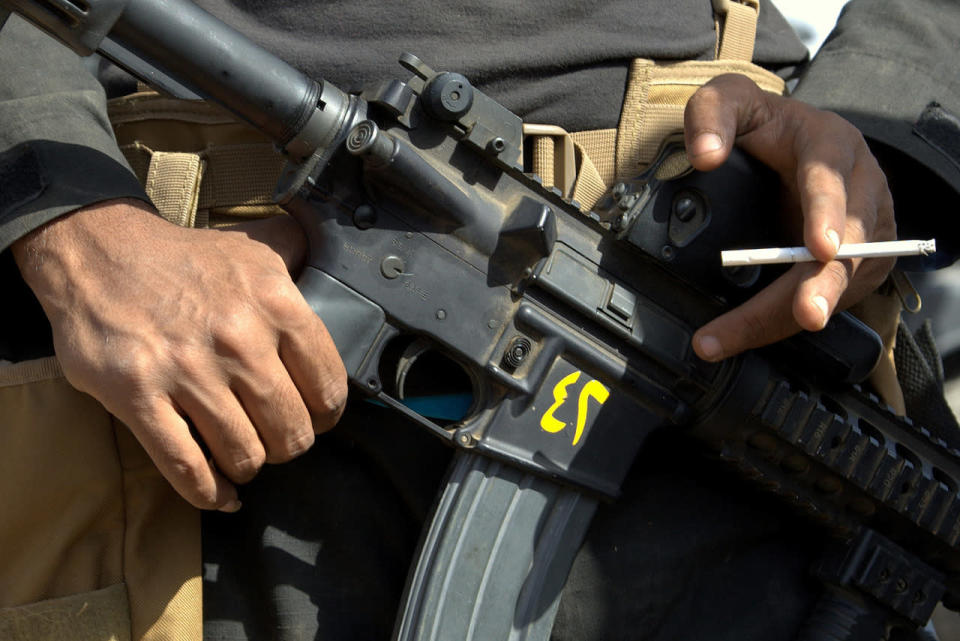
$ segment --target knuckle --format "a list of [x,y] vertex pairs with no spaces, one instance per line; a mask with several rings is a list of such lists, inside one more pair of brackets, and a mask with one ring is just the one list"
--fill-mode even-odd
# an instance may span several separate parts
[[848,215],[845,221],[845,238],[846,242],[854,242],[860,240],[870,240],[871,236],[865,216],[861,215]]
[[211,481],[211,474],[207,465],[198,461],[191,461],[184,458],[173,456],[167,462],[167,466],[175,480],[173,484],[181,495],[196,508],[203,509],[215,509],[219,507],[216,486]]
[[213,332],[213,342],[215,351],[222,355],[236,357],[247,352],[250,345],[256,343],[259,327],[255,317],[247,310],[241,310],[230,313],[225,313],[219,317],[217,324]]
[[851,137],[858,136],[862,139],[857,129],[851,125],[848,121],[833,111],[817,109],[811,106],[810,109],[824,120],[825,125],[829,127],[843,130],[847,132]]
[[224,472],[231,480],[237,483],[244,483],[248,482],[254,478],[266,462],[266,453],[261,447],[253,451],[233,457],[224,465]]
[[318,396],[317,401],[311,406],[315,429],[321,431],[331,428],[339,419],[345,408],[348,396],[348,387],[345,374],[344,375],[330,378],[322,385],[321,392]]
[[288,440],[280,447],[271,450],[271,462],[276,462],[280,463],[289,461],[305,453],[313,444],[315,440],[315,435],[308,425],[306,430],[301,431],[294,437]]
[[128,348],[119,367],[124,376],[135,385],[142,385],[153,377],[157,369],[160,359],[156,351],[143,344],[139,344]]
[[263,289],[261,303],[267,312],[277,318],[288,318],[295,317],[304,312],[305,303],[299,291],[290,279],[284,275],[279,275],[270,279]]

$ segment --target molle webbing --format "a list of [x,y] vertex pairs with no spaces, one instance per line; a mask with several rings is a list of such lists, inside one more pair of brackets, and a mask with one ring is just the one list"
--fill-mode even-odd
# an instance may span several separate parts
[[283,166],[283,158],[264,136],[213,104],[169,99],[153,92],[141,92],[109,102],[109,113],[121,150],[163,218],[182,226],[193,227],[214,227],[247,218],[256,218],[283,213],[271,197]]
[[[707,61],[680,61],[666,62],[637,58],[631,64],[618,128],[569,133],[553,131],[545,137],[536,124],[524,128],[532,151],[532,171],[540,175],[545,185],[558,187],[565,195],[579,202],[583,210],[589,210],[616,180],[636,176],[655,158],[663,140],[683,129],[683,114],[687,101],[698,88],[716,76],[727,73],[737,73],[748,77],[764,90],[783,95],[785,87],[783,79],[751,62],[759,7],[756,1],[714,0],[717,30],[716,59]],[[661,178],[680,174],[689,167],[685,158],[672,159]],[[561,150],[570,145],[574,147],[575,168],[565,167]],[[568,188],[554,180],[557,175],[577,176]]]

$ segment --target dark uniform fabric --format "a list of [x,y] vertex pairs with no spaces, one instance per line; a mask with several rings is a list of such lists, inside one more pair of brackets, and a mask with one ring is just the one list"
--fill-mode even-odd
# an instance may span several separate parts
[[960,187],[960,77],[957,72],[960,43],[960,7],[952,0],[931,0],[923,2],[900,2],[896,0],[874,0],[870,2],[851,2],[841,15],[835,29],[801,79],[794,97],[837,112],[855,124],[864,134],[887,173],[894,199],[900,238],[937,238],[938,252],[927,259],[901,260],[899,266],[911,269],[938,268],[954,262],[960,249],[960,237],[955,231],[959,214],[954,204]]
[[[387,639],[412,553],[450,454],[441,444],[381,409],[355,400],[342,424],[296,462],[268,468],[240,492],[244,507],[236,514],[208,513],[204,521],[206,638],[213,639]],[[481,88],[531,122],[557,123],[571,130],[616,126],[630,59],[641,56],[668,59],[710,58],[715,44],[709,0],[675,0],[668,2],[474,2],[462,5],[417,1],[406,3],[225,0],[206,0],[202,4],[302,70],[351,91],[377,79],[406,76],[394,60],[408,49],[435,67],[463,72]],[[772,499],[758,494],[701,454],[678,433],[657,434],[637,459],[619,502],[601,507],[568,582],[555,631],[556,639],[791,639],[820,590],[806,572],[822,545],[822,537]],[[46,70],[48,87],[36,93],[52,111],[22,127],[8,124],[26,120],[16,99],[31,72],[25,66],[4,64],[0,84],[0,176],[24,170],[8,152],[25,141],[50,139],[85,148],[77,158],[103,153],[118,164],[101,170],[84,198],[73,186],[87,181],[66,171],[55,180],[66,195],[39,213],[21,202],[37,183],[24,182],[22,197],[9,196],[0,212],[0,238],[5,246],[42,222],[83,204],[131,194],[129,178],[109,140],[96,86],[65,58]],[[755,60],[786,73],[804,62],[805,50],[770,4],[763,1]],[[843,52],[847,42],[861,44],[867,36],[856,16],[869,15],[876,3],[853,1],[847,12],[844,29],[829,45],[832,57],[816,71],[850,79],[858,70]],[[943,4],[902,0],[882,4],[892,8],[956,19],[959,9]],[[889,90],[864,80],[855,90],[868,103],[880,103]],[[957,95],[930,83],[931,95],[951,110],[960,105]],[[938,61],[956,55],[938,39],[928,40]],[[916,34],[892,35],[883,48],[891,54]],[[107,71],[110,91],[123,91],[124,78]],[[0,288],[18,279],[9,263],[0,278]],[[49,118],[67,119],[60,130],[49,132]],[[6,32],[0,38],[0,61],[15,55],[3,49]],[[43,98],[60,82],[67,83],[57,97]],[[833,99],[842,101],[843,86],[831,87]],[[803,94],[812,103],[827,92]],[[39,37],[29,47],[50,48]],[[75,99],[84,105],[74,117]],[[864,62],[863,73],[876,71]]]
[[[204,513],[204,575],[205,639],[217,641],[274,640],[387,640],[423,522],[442,478],[450,452],[439,441],[383,410],[362,402],[350,407],[340,426],[319,438],[310,452],[289,464],[268,468],[240,492],[244,507],[237,514]],[[637,458],[617,503],[601,505],[567,581],[552,638],[558,641],[702,640],[791,640],[819,594],[819,586],[807,572],[821,551],[824,537],[772,497],[763,496],[678,433],[657,433]]]

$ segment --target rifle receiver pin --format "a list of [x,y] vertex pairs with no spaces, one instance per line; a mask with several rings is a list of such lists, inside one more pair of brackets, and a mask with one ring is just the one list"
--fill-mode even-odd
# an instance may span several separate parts
[[391,255],[383,259],[380,266],[382,275],[386,278],[391,279],[395,279],[404,274],[405,265],[403,259],[397,256]]
[[375,226],[377,221],[377,214],[375,209],[368,205],[360,205],[354,210],[353,219],[354,225],[359,229],[364,230],[369,229]]

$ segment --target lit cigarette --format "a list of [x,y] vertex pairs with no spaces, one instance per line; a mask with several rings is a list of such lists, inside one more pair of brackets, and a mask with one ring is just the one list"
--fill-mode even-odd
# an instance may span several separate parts
[[[936,251],[935,239],[925,241],[909,240],[845,244],[840,246],[835,259],[875,257],[888,257],[922,255],[926,256]],[[731,250],[721,251],[721,262],[724,267],[782,263],[809,262],[817,260],[806,247],[790,247],[786,248],[774,248]]]

